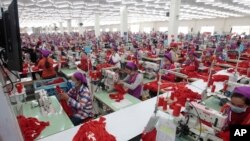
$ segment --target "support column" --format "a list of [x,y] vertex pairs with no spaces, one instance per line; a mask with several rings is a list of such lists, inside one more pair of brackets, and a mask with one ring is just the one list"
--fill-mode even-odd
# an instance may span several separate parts
[[72,32],[72,30],[71,19],[68,19],[67,21],[67,25],[68,31],[66,32]]
[[96,39],[97,38],[100,36],[100,21],[99,14],[95,14],[95,27],[94,27]]
[[169,10],[170,14],[168,28],[168,44],[170,44],[172,39],[175,39],[173,40],[177,41],[178,30],[179,24],[179,12],[181,0],[171,0],[170,3],[170,12]]
[[[78,31],[81,36],[83,33],[83,28],[84,30],[83,26],[83,22],[82,19],[79,19],[78,22]],[[82,23],[82,25],[79,24]]]
[[63,23],[61,22],[59,22],[59,29],[61,33],[65,32],[63,30]]
[[121,37],[124,37],[126,42],[127,42],[128,38],[128,19],[127,12],[127,8],[128,7],[124,6],[120,8],[120,29]]

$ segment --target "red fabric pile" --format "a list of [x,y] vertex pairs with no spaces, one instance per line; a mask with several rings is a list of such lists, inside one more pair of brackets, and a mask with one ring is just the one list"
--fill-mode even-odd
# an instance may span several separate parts
[[25,141],[34,141],[46,127],[47,126],[49,126],[49,122],[38,121],[38,119],[34,118],[31,117],[27,118],[21,115],[16,117],[18,118],[17,119],[23,136]]
[[116,84],[115,86],[114,84],[114,89],[118,92],[111,94],[109,94],[109,96],[110,98],[116,100],[114,101],[119,102],[124,99],[124,94],[125,96],[126,92],[122,86],[123,85]]
[[116,141],[115,137],[106,131],[105,126],[106,126],[105,119],[104,117],[100,117],[99,120],[100,121],[92,120],[87,122],[82,125],[75,136],[74,135],[73,141]]
[[[69,117],[73,115],[73,111],[72,111],[71,107],[69,107],[66,100],[60,100],[60,103],[62,107],[66,113]],[[58,94],[62,94],[63,92],[63,91],[57,84],[56,89],[56,91]]]
[[243,69],[238,69],[238,72],[241,74],[246,75],[247,74],[247,70],[250,66],[250,65],[249,61],[241,61],[243,62],[239,62],[238,67],[241,68],[245,68]]
[[32,67],[32,71],[35,71],[33,72],[38,71],[39,71],[39,68],[37,66],[33,66],[35,67]]
[[101,71],[101,69],[105,68],[112,67],[112,65],[107,63],[103,63],[105,64],[100,64],[96,65],[96,67],[97,71]]
[[201,99],[201,95],[195,92],[194,92],[188,88],[183,85],[180,85],[175,87],[173,92],[171,94],[171,98],[173,101],[176,97],[177,98],[177,102],[173,103],[176,104],[178,104],[176,103],[183,105],[181,106],[185,106],[186,100],[189,99],[191,101],[198,99]]
[[[81,59],[81,64],[78,65],[79,68],[84,71],[88,71],[89,68],[92,68],[92,65],[90,60],[88,60],[88,58],[85,58],[84,57]],[[87,63],[87,62],[89,62]],[[89,64],[88,64],[89,63]]]
[[213,75],[212,79],[214,83],[215,82],[223,82],[229,79],[229,76],[225,75]]
[[58,78],[53,80],[53,81],[46,83],[46,85],[49,85],[56,84],[64,82],[64,79],[61,77]]
[[[156,81],[158,80],[154,81],[144,84],[144,90],[149,90],[155,92],[157,92],[158,86],[158,81]],[[163,89],[171,87],[175,87],[176,85],[176,83],[171,82],[163,80],[161,80],[160,90],[161,89]]]
[[99,80],[101,77],[101,71],[95,71],[97,70],[93,71],[90,71],[89,76],[90,76],[92,80]]

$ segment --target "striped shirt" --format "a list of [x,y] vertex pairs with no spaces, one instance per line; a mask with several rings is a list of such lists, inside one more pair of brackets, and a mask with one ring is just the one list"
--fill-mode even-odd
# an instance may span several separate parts
[[93,110],[92,99],[88,88],[82,85],[80,88],[80,89],[75,88],[75,87],[69,90],[68,93],[69,97],[70,97],[67,102],[68,105],[72,108],[74,112],[74,116],[78,117],[82,119],[88,118],[89,117],[93,117]]

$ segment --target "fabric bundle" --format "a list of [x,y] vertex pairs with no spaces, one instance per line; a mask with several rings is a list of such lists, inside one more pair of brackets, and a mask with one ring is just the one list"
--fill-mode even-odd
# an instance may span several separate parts
[[49,126],[49,122],[47,122],[39,121],[38,119],[34,118],[31,117],[27,118],[21,115],[16,117],[18,118],[17,119],[23,136],[25,141],[34,141],[47,126]]
[[107,131],[105,128],[106,125],[105,120],[107,120],[103,117],[101,117],[100,116],[99,121],[95,120],[92,120],[87,122],[82,125],[75,136],[74,135],[73,141],[116,141],[115,137],[109,133]]
[[124,94],[125,96],[126,92],[122,86],[123,85],[116,84],[115,86],[114,84],[114,89],[118,92],[111,94],[109,94],[109,96],[110,98],[116,100],[114,101],[119,102],[124,99]]
[[[73,111],[72,110],[68,105],[66,100],[61,100],[59,101],[63,109],[69,117],[73,115]],[[63,93],[63,91],[57,84],[56,88],[56,92],[59,94]]]

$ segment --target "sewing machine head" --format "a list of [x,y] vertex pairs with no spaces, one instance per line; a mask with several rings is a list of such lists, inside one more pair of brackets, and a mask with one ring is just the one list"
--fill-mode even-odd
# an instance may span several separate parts
[[144,67],[147,71],[147,69],[153,71],[158,71],[159,69],[159,64],[147,61],[146,60],[143,64]]
[[[225,125],[227,121],[227,115],[222,115],[224,114],[219,111],[215,110],[197,102],[191,102],[186,104],[186,108],[187,112],[191,114],[199,116],[197,117],[199,118],[195,117],[195,120],[202,120],[203,121],[210,125],[210,127],[220,132]],[[196,121],[198,122],[200,121]]]
[[48,114],[50,111],[51,105],[51,101],[47,93],[43,88],[42,90],[36,91],[36,92],[35,96],[37,101],[38,101],[38,103],[42,110],[47,112]]
[[108,92],[114,90],[114,85],[117,81],[118,83],[119,78],[119,74],[113,71],[109,70],[104,70],[103,73],[105,80],[104,78],[104,82],[105,88]]

